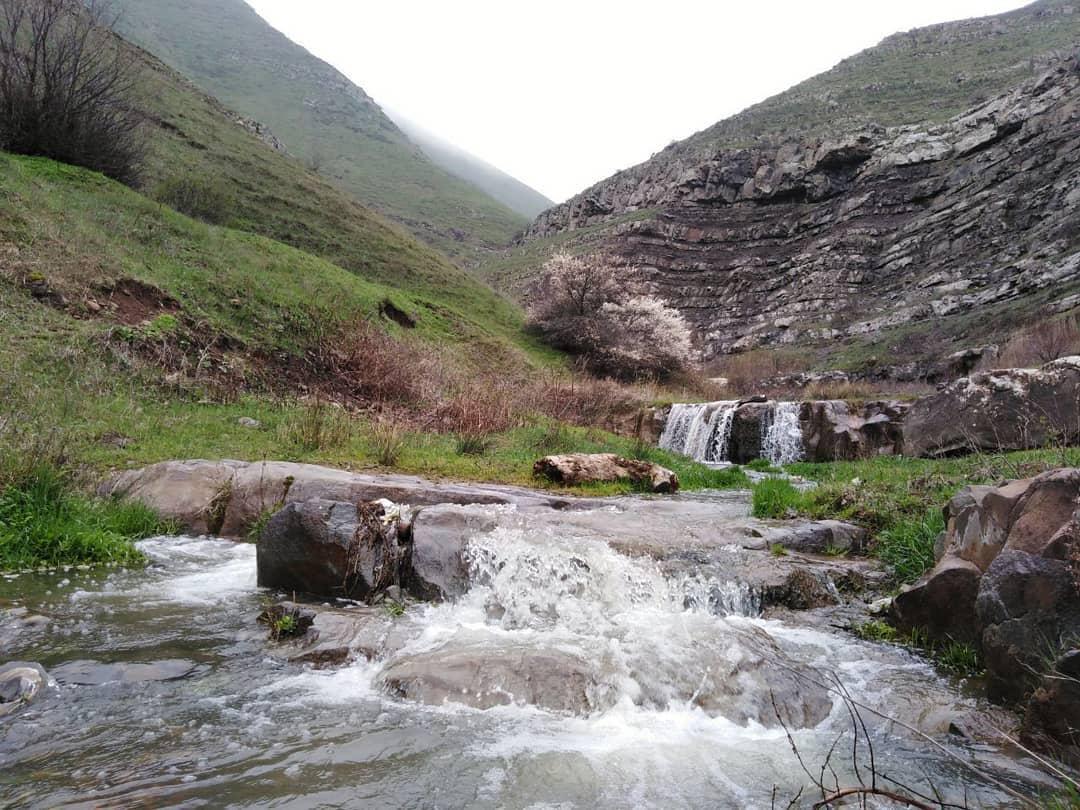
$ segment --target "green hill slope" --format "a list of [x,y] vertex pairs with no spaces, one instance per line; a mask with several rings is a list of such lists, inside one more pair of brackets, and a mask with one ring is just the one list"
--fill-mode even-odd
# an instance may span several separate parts
[[472,183],[511,209],[531,219],[552,206],[554,202],[544,195],[494,166],[447,142],[415,123],[393,112],[389,112],[400,128],[437,164],[453,174]]
[[361,88],[268,25],[242,0],[121,0],[119,32],[167,62],[227,106],[268,126],[290,152],[366,204],[386,214],[449,255],[470,260],[507,243],[525,225],[525,219],[474,186],[437,166],[412,143]]

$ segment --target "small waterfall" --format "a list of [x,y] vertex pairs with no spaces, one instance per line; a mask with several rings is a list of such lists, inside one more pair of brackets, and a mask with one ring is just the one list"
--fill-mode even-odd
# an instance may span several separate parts
[[802,459],[804,453],[802,431],[799,420],[800,402],[776,402],[768,418],[762,421],[762,457],[777,465],[784,465],[796,462]]
[[713,462],[726,461],[728,456],[728,446],[733,418],[737,403],[732,401],[673,405],[659,443],[661,448],[688,456],[702,462]]

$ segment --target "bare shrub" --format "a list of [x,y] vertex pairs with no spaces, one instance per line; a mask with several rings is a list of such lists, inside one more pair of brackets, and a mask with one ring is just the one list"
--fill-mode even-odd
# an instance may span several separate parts
[[131,185],[137,181],[143,150],[139,116],[130,101],[138,76],[135,51],[120,46],[109,30],[113,22],[104,0],[0,0],[0,148],[20,154],[42,156],[94,170]]
[[371,438],[376,460],[382,467],[393,467],[398,461],[405,442],[401,425],[395,420],[386,420],[380,419],[373,424],[371,430]]
[[369,404],[399,404],[413,406],[436,398],[446,372],[439,359],[431,352],[413,343],[398,340],[359,317],[345,323],[325,329],[315,338],[315,347],[309,354],[312,376],[340,395]]
[[1022,368],[1040,366],[1062,357],[1080,353],[1080,324],[1077,317],[1064,319],[1043,321],[1029,329],[1012,337],[1004,347],[997,365],[1003,368]]
[[521,409],[520,390],[511,380],[496,378],[482,378],[460,382],[456,391],[450,393],[439,406],[435,415],[437,429],[455,434],[457,438],[457,449],[460,454],[483,455],[489,448],[495,434],[504,432],[523,423],[524,414]]
[[346,445],[351,441],[353,433],[353,425],[351,416],[339,406],[321,399],[317,399],[303,407],[296,418],[284,422],[282,426],[282,438],[306,451],[315,451],[339,448]]
[[790,352],[766,349],[757,349],[727,356],[717,362],[717,368],[719,375],[727,380],[727,387],[737,395],[761,394],[767,382],[778,376],[807,370],[805,359]]
[[680,314],[657,297],[636,294],[617,273],[612,263],[601,257],[578,257],[557,253],[547,264],[530,306],[530,325],[554,346],[582,357],[592,371],[622,379],[667,378],[692,364],[691,330]]

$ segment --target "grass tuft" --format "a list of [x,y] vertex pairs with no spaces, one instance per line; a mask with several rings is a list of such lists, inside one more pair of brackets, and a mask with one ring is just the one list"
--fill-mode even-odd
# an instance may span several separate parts
[[161,521],[151,510],[138,503],[89,498],[78,494],[63,474],[51,468],[39,468],[22,479],[9,484],[0,495],[0,569],[11,570],[43,566],[104,563],[139,564],[145,559],[134,545],[134,540],[171,531],[174,527]]
[[798,513],[804,499],[803,495],[786,479],[766,479],[753,486],[752,507],[753,516],[760,518],[774,518],[779,519],[791,517]]
[[944,517],[940,508],[928,510],[922,518],[903,520],[882,532],[876,542],[876,554],[893,569],[896,579],[903,583],[913,582],[936,563],[934,549],[937,538],[945,529]]

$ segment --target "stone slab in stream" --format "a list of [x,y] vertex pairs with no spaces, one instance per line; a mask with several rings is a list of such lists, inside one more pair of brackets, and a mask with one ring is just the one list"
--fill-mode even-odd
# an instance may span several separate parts
[[267,510],[275,511],[288,504],[315,499],[356,503],[383,500],[416,506],[446,503],[471,504],[513,504],[522,508],[541,506],[562,509],[588,506],[588,500],[562,497],[518,487],[477,484],[438,483],[406,475],[373,475],[307,464],[274,461],[258,462],[191,460],[174,460],[120,473],[100,486],[101,495],[123,497],[145,503],[166,518],[177,520],[185,530],[198,534],[207,533],[229,538],[242,538]]

